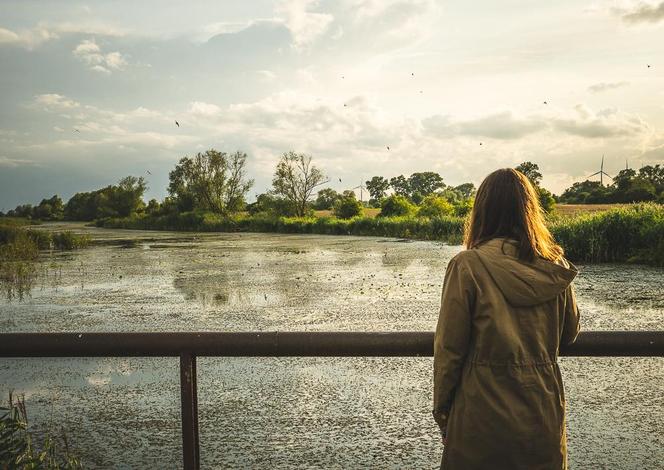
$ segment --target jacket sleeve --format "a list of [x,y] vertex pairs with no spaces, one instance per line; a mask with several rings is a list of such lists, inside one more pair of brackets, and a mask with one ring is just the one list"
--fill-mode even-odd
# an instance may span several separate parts
[[444,435],[446,431],[447,421],[469,345],[471,329],[471,313],[474,300],[474,285],[465,267],[460,265],[459,261],[455,258],[450,261],[445,274],[440,312],[434,339],[434,401],[433,416]]
[[561,335],[560,344],[562,346],[573,343],[577,338],[580,328],[579,322],[580,318],[573,285],[570,284],[565,293],[565,306],[563,324]]

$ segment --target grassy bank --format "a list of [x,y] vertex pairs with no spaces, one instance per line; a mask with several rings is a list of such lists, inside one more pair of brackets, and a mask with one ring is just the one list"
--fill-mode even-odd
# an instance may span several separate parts
[[[456,217],[427,218],[409,217],[383,218],[379,217],[360,217],[346,220],[329,217],[291,218],[240,215],[236,217],[224,218],[216,214],[191,212],[157,217],[139,217],[120,219],[106,219],[98,221],[96,225],[111,228],[187,231],[306,233],[313,234],[374,236],[446,241],[450,243],[461,243],[464,219]],[[556,239],[564,248],[569,259],[578,262],[633,262],[664,266],[664,206],[653,202],[617,207],[601,212],[587,212],[572,216],[552,218],[550,227]]]
[[358,217],[350,219],[339,219],[332,217],[277,217],[241,215],[234,217],[222,217],[216,214],[191,212],[155,217],[139,217],[119,219],[105,219],[97,221],[98,227],[155,230],[194,231],[296,233],[334,235],[350,235],[407,238],[430,240],[442,240],[451,243],[460,243],[463,231],[463,219],[455,217],[426,218],[408,217],[383,218],[379,217]]
[[564,247],[567,257],[573,261],[588,262],[607,262],[624,261],[664,266],[664,205],[653,203],[642,203],[619,207],[604,212],[588,213],[572,217],[559,219],[551,224],[551,229],[557,241]]

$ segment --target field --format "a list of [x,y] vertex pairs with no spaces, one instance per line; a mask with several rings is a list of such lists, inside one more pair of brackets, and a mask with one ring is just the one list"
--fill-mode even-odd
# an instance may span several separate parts
[[565,216],[573,216],[586,213],[590,213],[601,212],[616,208],[628,206],[630,204],[556,204],[555,211],[558,215]]

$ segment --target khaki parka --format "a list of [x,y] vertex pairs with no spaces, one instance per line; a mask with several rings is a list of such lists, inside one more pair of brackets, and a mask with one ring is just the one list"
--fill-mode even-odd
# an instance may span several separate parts
[[462,251],[451,260],[445,274],[441,306],[434,342],[434,418],[447,438],[441,466],[446,470],[506,469],[549,470],[566,469],[565,399],[561,374],[557,362],[559,345],[574,342],[579,330],[579,315],[572,283],[579,270],[563,258],[555,263],[539,258],[532,262],[518,260],[516,241],[506,238],[494,238],[474,249]]

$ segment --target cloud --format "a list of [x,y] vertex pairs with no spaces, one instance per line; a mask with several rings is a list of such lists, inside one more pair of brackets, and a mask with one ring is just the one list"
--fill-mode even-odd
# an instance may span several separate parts
[[660,162],[664,162],[664,145],[660,145],[660,146],[650,149],[642,153],[638,158],[641,160],[645,161]]
[[626,81],[622,81],[618,82],[602,82],[594,84],[588,87],[588,91],[592,93],[600,93],[606,91],[623,87],[628,86],[630,83]]
[[277,75],[273,72],[269,70],[259,70],[256,72],[260,78],[266,81],[271,81],[275,79]]
[[38,46],[44,42],[59,37],[56,33],[42,26],[38,26],[30,30],[25,30],[18,32],[3,28],[0,27],[0,45],[15,45],[24,47],[31,49]]
[[69,110],[80,107],[81,104],[62,95],[56,94],[42,94],[40,95],[36,95],[34,99],[35,104],[39,105],[48,111],[57,110]]
[[20,159],[14,159],[4,156],[0,156],[0,167],[15,168],[21,166],[38,166],[38,164],[32,160]]
[[438,115],[426,118],[422,122],[425,130],[431,134],[445,137],[454,136],[474,136],[505,140],[518,139],[540,131],[546,128],[546,123],[539,117],[516,118],[508,111],[503,112],[472,120],[460,121],[453,121],[448,117]]
[[190,103],[189,113],[200,116],[213,116],[219,114],[221,110],[221,108],[213,104],[196,101]]
[[560,132],[576,136],[587,138],[611,138],[618,137],[635,136],[646,132],[649,128],[648,124],[638,116],[620,112],[614,108],[606,108],[595,113],[584,105],[577,105],[575,108],[577,115],[572,117],[554,118],[552,122],[554,129]]
[[657,23],[664,20],[664,1],[661,1],[659,4],[641,3],[628,10],[618,9],[616,11],[622,18],[625,22],[633,24],[644,23]]
[[105,73],[111,73],[112,70],[120,71],[126,67],[127,62],[120,52],[103,53],[100,47],[94,40],[84,40],[72,51],[73,55],[89,65],[92,70]]
[[20,40],[19,35],[14,32],[10,30],[2,28],[0,28],[0,44],[5,44],[18,43]]
[[278,4],[275,10],[279,17],[290,32],[293,39],[293,46],[297,49],[301,49],[311,45],[316,39],[326,32],[334,19],[333,15],[328,13],[312,12],[310,9],[317,7],[319,2],[316,0],[284,0]]

